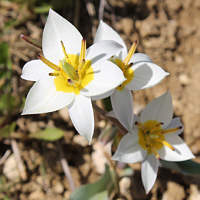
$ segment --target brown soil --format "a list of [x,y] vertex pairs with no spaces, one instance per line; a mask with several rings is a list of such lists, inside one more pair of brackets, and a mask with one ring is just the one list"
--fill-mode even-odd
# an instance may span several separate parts
[[[199,65],[200,51],[200,0],[151,0],[147,1],[143,0],[108,0],[111,9],[105,9],[104,16],[104,21],[115,28],[120,34],[129,48],[134,41],[138,41],[137,51],[148,54],[153,60],[153,61],[171,74],[160,83],[154,87],[133,93],[135,108],[139,112],[147,103],[164,93],[169,89],[173,97],[174,113],[175,116],[180,116],[185,127],[184,132],[182,136],[197,158],[194,160],[200,163],[200,92],[199,85],[200,69]],[[24,177],[21,173],[21,179],[14,180],[3,175],[1,179],[3,180],[5,189],[0,195],[0,200],[5,194],[11,199],[31,200],[38,199],[58,200],[68,199],[71,192],[68,181],[64,175],[62,167],[59,160],[58,145],[62,146],[66,158],[70,166],[73,178],[77,187],[89,183],[95,182],[100,176],[92,155],[99,134],[106,122],[99,116],[95,114],[96,126],[93,142],[91,146],[87,146],[76,132],[67,114],[66,110],[47,114],[27,116],[20,116],[17,110],[12,119],[17,121],[17,125],[16,134],[22,134],[26,135],[37,131],[47,127],[57,127],[65,130],[65,136],[59,143],[34,140],[16,140],[24,167]],[[22,100],[27,93],[32,83],[20,79],[21,69],[26,62],[36,58],[40,50],[28,44],[20,39],[20,34],[24,34],[41,41],[42,33],[45,22],[43,15],[37,15],[21,5],[7,1],[0,1],[0,26],[1,40],[9,43],[12,63],[13,75],[12,81],[13,95],[20,96]],[[140,175],[140,165],[134,165],[135,172],[133,176],[122,181],[121,186],[123,190],[124,199],[145,200],[149,199],[176,200],[195,200],[200,199],[199,189],[200,185],[200,180],[190,176],[183,175],[167,169],[160,169],[156,183],[150,193],[146,195],[143,188]],[[97,15],[89,16],[84,2],[82,3],[79,15],[79,24],[78,28],[90,45],[92,42],[91,26],[95,28],[98,24]],[[0,157],[11,147],[12,141],[9,139],[0,140]],[[74,18],[74,7],[72,6],[62,10],[60,14],[72,22]],[[18,23],[5,30],[5,23],[11,19],[18,19]],[[97,14],[99,5],[98,1],[91,1],[94,6]],[[6,163],[0,166],[1,173],[5,169]],[[11,162],[14,167],[15,160],[11,158]]]

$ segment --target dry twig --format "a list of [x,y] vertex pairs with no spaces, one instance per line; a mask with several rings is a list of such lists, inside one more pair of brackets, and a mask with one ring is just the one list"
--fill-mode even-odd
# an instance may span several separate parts
[[55,142],[57,143],[57,145],[59,152],[60,161],[64,172],[66,177],[69,182],[71,191],[73,191],[77,188],[76,187],[72,177],[68,163],[64,156],[64,154],[61,143],[59,141]]
[[12,148],[17,164],[20,174],[20,176],[24,181],[27,180],[27,176],[26,171],[23,165],[20,154],[18,146],[16,140],[12,139],[11,140],[11,144]]
[[11,153],[11,150],[9,148],[5,153],[0,160],[0,165],[4,164],[4,163],[7,159]]
[[126,134],[128,132],[121,124],[117,119],[107,116],[106,115],[107,113],[108,112],[103,109],[97,106],[96,103],[92,102],[93,103],[93,107],[96,112],[100,115],[106,118],[110,121],[115,125],[117,126],[120,131],[124,134]]

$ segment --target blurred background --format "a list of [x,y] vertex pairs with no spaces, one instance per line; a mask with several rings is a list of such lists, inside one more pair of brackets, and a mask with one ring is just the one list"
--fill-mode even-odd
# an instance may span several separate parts
[[[105,155],[101,155],[101,147],[99,147],[98,137],[107,127],[111,127],[111,123],[95,113],[95,130],[92,145],[88,146],[87,142],[77,133],[71,122],[66,108],[56,112],[46,114],[21,116],[26,96],[33,82],[25,81],[20,78],[22,68],[26,62],[36,59],[41,50],[25,42],[19,35],[23,34],[40,41],[42,40],[42,33],[48,14],[49,8],[53,9],[77,27],[87,42],[87,47],[91,45],[100,19],[114,28],[123,38],[129,49],[134,41],[138,40],[137,52],[147,53],[154,62],[171,74],[158,85],[148,89],[133,92],[135,113],[140,112],[150,101],[164,93],[169,89],[172,95],[174,108],[174,116],[180,116],[185,128],[184,132],[181,136],[196,156],[195,161],[200,163],[200,60],[200,0],[194,0],[106,0],[14,0],[10,1],[0,0],[0,159],[0,199],[8,200],[13,199],[29,200],[40,199],[56,200],[69,199],[71,189],[68,181],[64,174],[62,166],[61,159],[65,158],[68,162],[76,187],[97,181],[104,172]],[[200,181],[198,177],[183,175],[175,171],[167,169],[160,169],[157,180],[151,192],[147,196],[142,185],[140,174],[140,164],[130,165],[134,171],[133,176],[125,177],[119,182],[122,199],[147,200],[147,199],[194,200],[200,199],[199,187]],[[113,195],[110,199],[117,199]]]

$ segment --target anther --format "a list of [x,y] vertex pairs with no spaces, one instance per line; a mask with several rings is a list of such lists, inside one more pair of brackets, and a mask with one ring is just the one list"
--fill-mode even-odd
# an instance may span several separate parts
[[56,72],[54,73],[49,73],[49,76],[59,76],[61,74]]
[[131,63],[127,65],[124,67],[125,70],[133,66],[133,63]]
[[137,121],[136,120],[135,125],[143,129],[146,129],[144,125],[141,123]]

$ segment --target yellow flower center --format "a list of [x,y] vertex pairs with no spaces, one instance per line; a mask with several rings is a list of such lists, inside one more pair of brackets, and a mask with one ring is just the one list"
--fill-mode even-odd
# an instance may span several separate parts
[[116,88],[120,91],[122,91],[125,85],[129,83],[130,83],[134,76],[134,72],[131,68],[131,66],[134,64],[130,63],[129,65],[129,62],[132,56],[135,52],[137,44],[137,41],[135,41],[132,46],[131,49],[130,49],[128,54],[124,61],[121,60],[117,58],[113,58],[112,56],[111,61],[117,65],[123,72],[124,75],[127,80],[125,81],[119,86]]
[[160,157],[157,152],[157,150],[161,149],[164,145],[174,151],[174,149],[171,144],[168,143],[165,139],[165,134],[169,134],[174,133],[181,129],[183,127],[178,127],[167,129],[162,129],[161,126],[163,124],[162,122],[158,122],[155,120],[148,120],[148,121],[144,123],[136,122],[135,124],[138,128],[138,135],[139,139],[138,142],[142,148],[148,151],[148,154],[154,153],[154,154],[158,160]]
[[89,60],[85,60],[86,48],[86,42],[83,38],[81,46],[81,51],[80,56],[78,55],[71,54],[67,54],[64,46],[62,40],[61,42],[62,48],[65,56],[63,59],[59,61],[59,65],[54,65],[56,64],[52,63],[45,58],[39,54],[38,58],[47,65],[54,70],[52,73],[49,73],[50,76],[55,76],[54,81],[56,88],[57,91],[59,91],[71,93],[79,94],[81,89],[82,89],[91,82],[94,78],[94,74],[93,69],[91,66],[91,61]]

